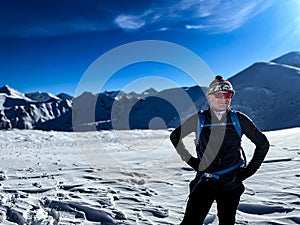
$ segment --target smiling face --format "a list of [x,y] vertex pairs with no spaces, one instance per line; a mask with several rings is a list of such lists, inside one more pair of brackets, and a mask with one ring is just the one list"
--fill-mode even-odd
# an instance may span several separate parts
[[227,110],[231,103],[231,98],[233,94],[230,92],[224,91],[220,91],[215,93],[209,94],[207,94],[207,98],[209,101],[210,106],[213,110],[218,111],[222,111]]

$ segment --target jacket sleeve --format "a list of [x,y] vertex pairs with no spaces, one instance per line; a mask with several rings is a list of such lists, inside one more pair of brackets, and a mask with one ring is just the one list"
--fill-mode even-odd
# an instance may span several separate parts
[[270,145],[268,140],[264,134],[257,128],[250,118],[248,118],[245,114],[239,113],[239,119],[242,129],[243,134],[245,134],[247,138],[248,138],[254,143],[256,147],[255,148],[254,153],[249,163],[245,169],[240,171],[240,172],[239,176],[241,180],[243,180],[251,176],[258,170],[266,156]]
[[198,121],[197,117],[198,118],[197,114],[196,114],[191,117],[187,119],[184,123],[175,129],[170,135],[170,139],[177,152],[180,156],[182,160],[186,162],[189,165],[195,170],[197,171],[198,169],[200,160],[199,159],[192,156],[184,144],[182,139],[191,133],[196,132],[197,128]]

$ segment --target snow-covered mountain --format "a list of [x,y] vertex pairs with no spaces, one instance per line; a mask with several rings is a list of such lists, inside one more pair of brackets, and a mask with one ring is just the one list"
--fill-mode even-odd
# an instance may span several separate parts
[[[63,100],[58,97],[51,94],[39,92],[27,94],[23,94],[7,85],[0,88],[0,129],[18,128],[19,129],[33,129],[38,127],[46,121],[51,120],[55,120],[68,112],[72,110],[72,105],[70,100]],[[56,130],[66,130],[63,128],[57,127]]]
[[232,83],[236,90],[236,94],[233,99],[233,107],[247,113],[262,130],[273,130],[300,126],[300,98],[299,94],[300,76],[300,68],[288,66],[284,64],[260,62],[261,63],[256,63],[229,79]]
[[[116,129],[164,129],[178,126],[180,122],[180,118],[183,119],[187,118],[190,114],[196,112],[196,108],[201,108],[199,107],[205,105],[206,101],[203,90],[198,86],[193,87],[168,89],[158,92],[153,90],[148,90],[140,94],[134,93],[127,94],[123,92],[107,92],[101,93],[97,96],[90,93],[84,93],[73,100],[73,125],[75,130]],[[86,112],[97,112],[94,114],[90,114]],[[199,106],[195,108],[195,104]]]
[[9,87],[10,86],[6,85],[2,87],[0,87],[0,110],[4,108],[8,108],[19,104],[23,104],[31,102],[33,102],[33,100],[29,98],[28,99],[25,95],[14,89]]
[[[126,93],[122,91],[107,91],[96,95],[89,92],[85,92],[76,98],[63,94],[56,96],[49,93],[40,92],[23,94],[5,85],[0,90],[0,129],[12,128],[69,131],[112,129],[160,129],[176,127],[185,119],[197,110],[207,108],[207,101],[205,95],[206,88],[197,86],[192,87],[167,89],[159,92],[153,89],[146,90],[140,94],[134,93]],[[263,130],[274,130],[300,126],[300,97],[298,93],[300,82],[300,52],[291,52],[269,62],[257,62],[229,79],[232,83],[236,91],[232,104],[233,108],[244,112]]]

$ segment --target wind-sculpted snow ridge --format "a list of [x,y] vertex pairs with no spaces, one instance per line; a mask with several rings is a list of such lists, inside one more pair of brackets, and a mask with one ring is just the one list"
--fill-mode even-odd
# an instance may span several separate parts
[[[9,131],[0,131],[1,166],[0,175],[0,224],[81,224],[130,225],[137,224],[144,225],[179,224],[182,219],[188,194],[188,183],[196,174],[179,158],[168,139],[170,131],[164,130],[103,131],[93,132],[65,132],[26,130],[11,130]],[[300,224],[299,183],[300,171],[300,144],[298,136],[300,128],[266,132],[271,144],[271,149],[258,173],[245,181],[246,190],[241,199],[237,214],[237,224],[258,225],[295,225]],[[88,158],[84,158],[86,149],[79,149],[78,142],[96,152],[97,165],[93,166],[89,163]],[[205,225],[217,225],[216,205],[214,204],[205,221]],[[245,139],[243,146],[249,160],[253,151],[253,144]],[[187,136],[187,147],[192,150],[194,137]],[[96,144],[94,140],[100,140],[100,144]]]
[[271,61],[276,63],[283,64],[299,68],[300,70],[300,51],[293,51],[295,52],[290,52]]

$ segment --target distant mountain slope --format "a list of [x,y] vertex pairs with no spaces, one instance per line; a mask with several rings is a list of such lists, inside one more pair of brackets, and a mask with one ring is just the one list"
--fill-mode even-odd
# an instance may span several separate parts
[[73,97],[69,95],[64,93],[61,93],[57,95],[57,97],[63,100],[72,100],[73,98]]
[[46,102],[57,101],[61,100],[60,98],[50,93],[44,92],[32,92],[34,93],[29,93],[25,94],[25,96],[38,102]]

